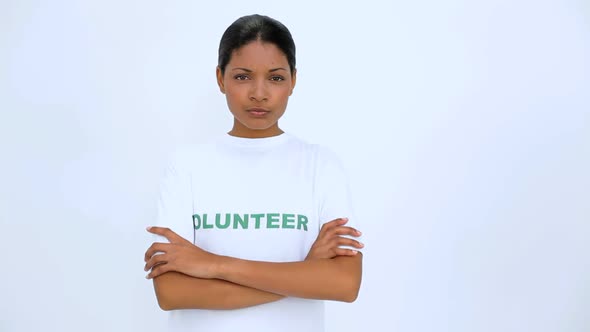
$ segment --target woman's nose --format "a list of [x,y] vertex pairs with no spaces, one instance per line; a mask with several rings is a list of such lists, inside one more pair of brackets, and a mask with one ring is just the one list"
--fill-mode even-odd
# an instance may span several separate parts
[[253,85],[252,83],[252,88],[250,90],[250,100],[259,101],[263,101],[268,100],[268,90],[266,86],[266,82],[263,80],[255,81]]

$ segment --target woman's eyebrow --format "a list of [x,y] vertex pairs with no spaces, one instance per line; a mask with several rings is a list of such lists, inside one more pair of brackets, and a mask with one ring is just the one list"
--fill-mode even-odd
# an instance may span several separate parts
[[[244,71],[248,73],[254,72],[250,69],[239,67],[236,68],[232,68],[232,71],[241,70],[239,71]],[[269,70],[269,72],[273,72],[281,70],[287,71],[288,70],[282,67],[277,67],[279,68],[274,68]]]

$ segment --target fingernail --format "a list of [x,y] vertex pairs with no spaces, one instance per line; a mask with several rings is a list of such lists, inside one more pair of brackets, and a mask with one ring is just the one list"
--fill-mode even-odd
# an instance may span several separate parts
[[362,232],[357,230],[358,235],[362,235]]
[[144,277],[147,279],[149,279],[149,274],[148,274]]
[[363,247],[364,247],[364,244],[361,242],[359,242],[360,246]]
[[355,255],[359,252],[357,250],[352,250],[353,255]]
[[145,228],[147,229],[146,230],[150,231],[149,230],[153,227],[151,226],[149,226]]
[[341,218],[342,220],[346,221],[350,220],[347,218]]

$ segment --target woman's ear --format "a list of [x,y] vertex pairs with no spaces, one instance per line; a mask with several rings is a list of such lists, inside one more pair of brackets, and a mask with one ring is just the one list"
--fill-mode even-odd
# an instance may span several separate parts
[[295,87],[296,83],[297,71],[298,70],[294,69],[291,76],[292,76],[291,81],[291,90],[289,95],[291,96]]
[[216,72],[217,82],[221,93],[225,94],[225,90],[223,78],[223,74],[220,67],[218,65],[216,68]]

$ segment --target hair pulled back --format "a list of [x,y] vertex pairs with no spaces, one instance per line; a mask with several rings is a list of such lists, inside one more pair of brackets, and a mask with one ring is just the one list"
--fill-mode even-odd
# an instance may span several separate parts
[[222,36],[219,48],[218,65],[223,75],[234,51],[251,42],[256,41],[260,41],[276,45],[285,55],[292,74],[295,70],[296,61],[295,58],[295,44],[289,30],[280,22],[267,16],[255,14],[253,15],[243,16],[238,19],[228,27]]

